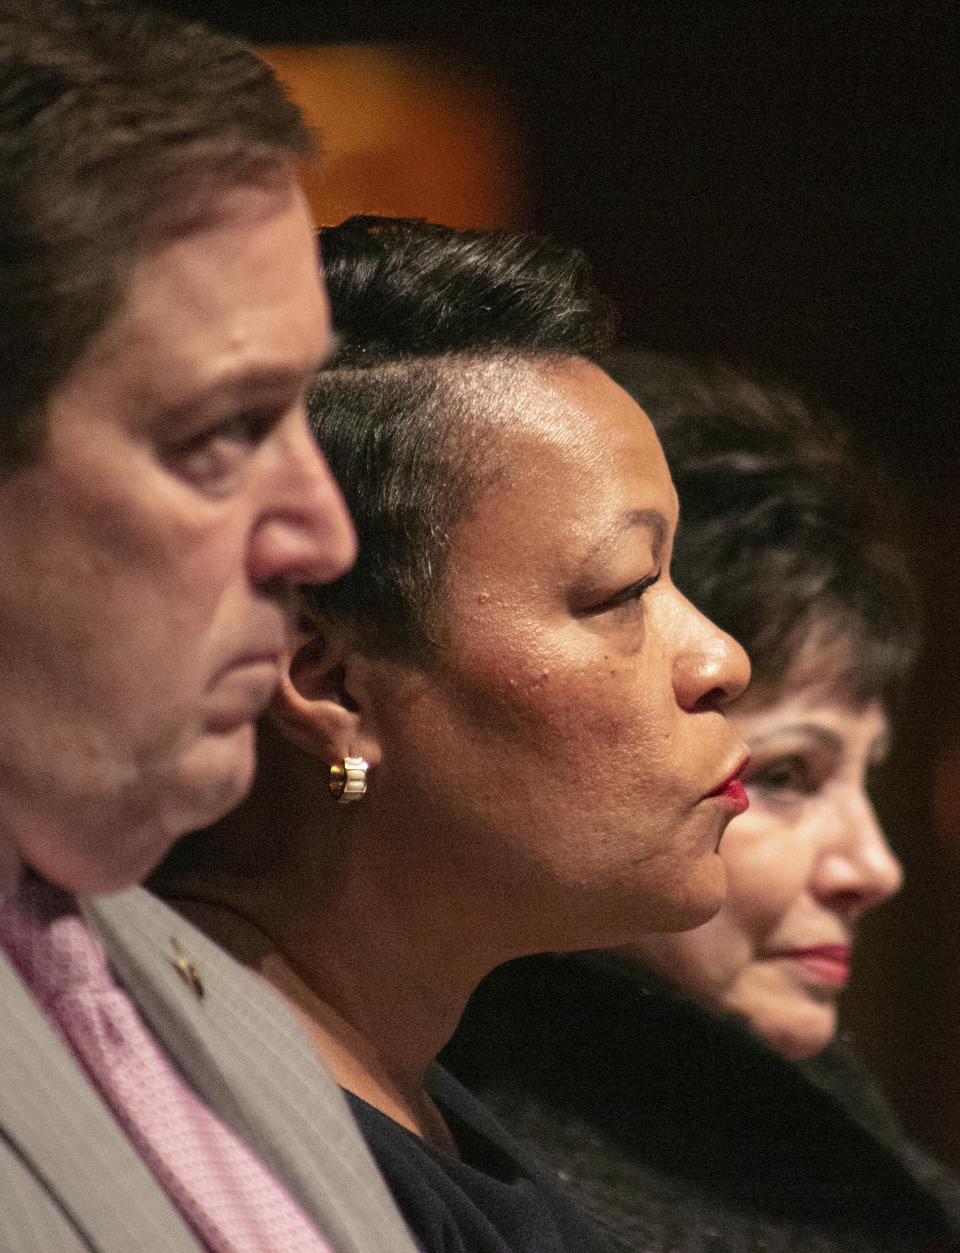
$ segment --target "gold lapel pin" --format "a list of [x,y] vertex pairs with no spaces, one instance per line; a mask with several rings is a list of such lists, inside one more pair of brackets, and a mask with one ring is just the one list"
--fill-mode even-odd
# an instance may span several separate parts
[[171,964],[183,981],[193,992],[199,1001],[204,998],[204,987],[196,967],[183,951],[177,939],[171,936],[170,940],[175,956]]

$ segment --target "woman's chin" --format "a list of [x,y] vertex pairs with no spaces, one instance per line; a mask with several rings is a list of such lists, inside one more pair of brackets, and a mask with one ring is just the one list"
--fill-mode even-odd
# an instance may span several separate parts
[[609,934],[594,943],[590,947],[619,948],[630,950],[644,960],[645,944],[657,935],[694,930],[711,920],[719,911],[725,900],[726,876],[719,858],[715,858],[720,872],[703,875],[681,895],[669,896],[665,893],[654,898],[648,896],[642,901],[635,900],[629,912],[623,917],[611,920]]
[[671,932],[692,930],[710,921],[719,911],[725,902],[727,893],[727,875],[723,860],[715,853],[710,853],[698,862],[695,871],[686,882],[683,894],[667,900],[663,904],[655,925],[646,927],[647,932]]
[[808,1060],[823,1051],[835,1037],[837,1029],[837,1018],[835,1009],[826,1005],[807,1004],[796,1008],[794,1012],[777,1015],[762,1013],[747,1016],[753,1030],[762,1037],[778,1052],[789,1060],[795,1062]]

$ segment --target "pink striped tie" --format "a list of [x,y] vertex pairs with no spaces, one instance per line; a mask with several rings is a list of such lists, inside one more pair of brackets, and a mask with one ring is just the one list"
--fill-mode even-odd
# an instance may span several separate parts
[[0,943],[81,1064],[165,1192],[211,1253],[330,1253],[330,1249],[291,1197],[246,1146],[184,1083],[151,1037],[125,992],[113,983],[101,944],[89,931],[68,897],[32,876],[26,879],[16,900],[0,910]]

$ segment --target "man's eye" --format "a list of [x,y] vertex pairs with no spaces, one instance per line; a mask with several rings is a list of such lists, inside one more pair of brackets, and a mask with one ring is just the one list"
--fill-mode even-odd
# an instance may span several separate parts
[[245,412],[232,415],[168,450],[165,458],[177,473],[194,482],[202,484],[221,479],[238,469],[249,450],[259,444],[272,424],[272,418],[262,413]]

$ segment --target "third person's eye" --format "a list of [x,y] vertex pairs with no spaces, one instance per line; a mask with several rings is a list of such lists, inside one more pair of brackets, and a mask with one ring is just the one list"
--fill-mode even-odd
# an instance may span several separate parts
[[813,770],[806,758],[799,754],[787,754],[767,761],[756,762],[751,765],[744,777],[745,786],[771,793],[794,793],[806,795],[816,790],[816,781]]

